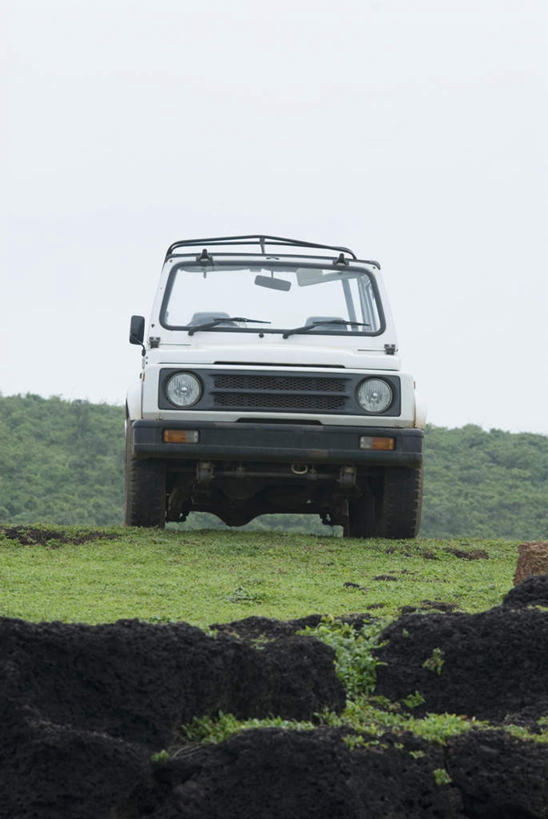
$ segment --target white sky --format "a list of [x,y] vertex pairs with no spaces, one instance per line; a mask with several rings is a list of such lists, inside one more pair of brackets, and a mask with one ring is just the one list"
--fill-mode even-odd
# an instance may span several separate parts
[[547,104],[548,4],[543,0],[279,0],[270,4],[258,0],[2,0],[0,19],[3,85],[1,153],[4,216],[0,241],[2,296],[0,391],[5,395],[25,391],[121,403],[139,365],[139,349],[126,343],[130,313],[148,314],[165,250],[172,240],[196,236],[262,232],[350,246],[362,257],[381,260],[396,319],[405,368],[414,372],[433,424],[453,426],[471,422],[490,427],[548,433]]

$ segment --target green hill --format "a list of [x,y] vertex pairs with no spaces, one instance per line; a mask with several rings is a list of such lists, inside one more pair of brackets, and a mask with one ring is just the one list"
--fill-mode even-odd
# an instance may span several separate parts
[[[15,523],[42,522],[87,525],[111,525],[122,521],[123,487],[124,414],[122,407],[29,395],[0,397],[0,521]],[[548,437],[529,433],[516,434],[498,430],[485,431],[475,425],[456,429],[429,427],[426,432],[425,483],[422,535],[434,537],[461,536],[537,539],[548,537]],[[327,532],[315,518],[275,516],[256,520],[249,527],[263,529],[269,527]],[[222,525],[210,516],[197,515],[186,525]]]

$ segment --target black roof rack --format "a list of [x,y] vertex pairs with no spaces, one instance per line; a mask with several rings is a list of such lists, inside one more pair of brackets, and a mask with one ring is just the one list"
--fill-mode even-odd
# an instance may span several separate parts
[[[265,245],[294,248],[309,248],[331,250],[344,254],[348,254],[353,260],[358,260],[354,252],[346,247],[315,243],[275,236],[253,234],[240,236],[216,237],[183,240],[175,242],[168,248],[165,259],[168,260],[176,249],[180,248],[197,246],[205,248],[217,245],[232,245],[239,246],[260,245],[262,255],[266,254]],[[373,261],[368,262],[380,269],[380,263]]]

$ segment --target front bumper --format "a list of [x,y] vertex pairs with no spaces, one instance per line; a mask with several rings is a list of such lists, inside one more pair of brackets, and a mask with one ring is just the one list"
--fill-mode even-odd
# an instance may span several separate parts
[[[158,458],[186,460],[287,462],[292,463],[326,463],[383,466],[419,467],[423,459],[423,431],[419,429],[406,429],[362,426],[358,427],[323,425],[208,422],[188,419],[184,421],[136,421],[133,425],[134,455],[139,458]],[[200,443],[192,444],[163,443],[164,429],[198,430]],[[359,442],[362,435],[395,438],[394,451],[360,450]]]

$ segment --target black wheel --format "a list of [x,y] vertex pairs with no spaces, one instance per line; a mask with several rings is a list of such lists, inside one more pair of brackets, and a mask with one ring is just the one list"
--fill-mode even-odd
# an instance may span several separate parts
[[382,501],[379,512],[378,525],[378,535],[385,538],[400,539],[414,538],[418,535],[421,515],[423,487],[423,465],[419,469],[397,468],[387,469],[385,474]]
[[166,518],[166,475],[165,465],[162,461],[151,459],[136,459],[132,453],[132,422],[127,418],[126,427],[126,473],[125,525],[147,527],[164,527]]
[[377,505],[375,496],[369,493],[349,502],[349,519],[348,536],[352,538],[365,538],[377,536],[377,525],[376,521]]

